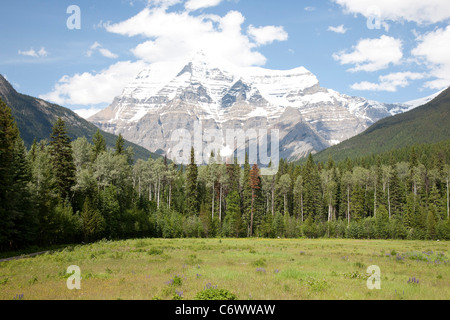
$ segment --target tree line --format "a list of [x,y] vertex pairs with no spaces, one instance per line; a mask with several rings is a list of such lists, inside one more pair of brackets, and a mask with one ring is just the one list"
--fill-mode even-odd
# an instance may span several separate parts
[[163,158],[134,161],[133,148],[125,148],[123,136],[119,135],[114,149],[107,149],[105,140],[98,129],[91,142],[84,137],[71,141],[62,119],[58,119],[48,140],[36,141],[27,151],[8,106],[0,100],[0,247],[2,251],[21,248],[34,244],[41,246],[95,241],[101,239],[120,239],[146,237],[302,237],[317,238],[322,237],[372,239],[450,239],[450,219],[449,194],[450,160],[449,143],[426,158],[421,157],[428,147],[410,149],[400,154],[396,150],[391,153],[354,162],[347,160],[336,164],[331,157],[327,163],[315,163],[311,154],[305,164],[296,164],[281,160],[277,175],[263,177],[257,164],[250,164],[247,157],[244,166],[239,165],[236,159],[224,163],[221,155],[212,153],[206,166],[196,166],[195,149],[191,150],[191,163],[185,167],[177,165]]

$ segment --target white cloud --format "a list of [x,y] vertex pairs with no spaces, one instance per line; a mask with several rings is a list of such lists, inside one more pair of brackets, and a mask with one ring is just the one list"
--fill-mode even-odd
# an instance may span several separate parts
[[182,2],[184,0],[148,0],[148,2],[149,6],[156,7],[160,7],[166,9],[174,5]]
[[333,32],[337,33],[344,34],[349,30],[345,28],[344,25],[341,25],[336,27],[330,26],[329,26],[327,30]]
[[[264,65],[267,59],[257,50],[260,46],[287,39],[288,35],[282,27],[267,26],[253,27],[243,30],[245,18],[239,11],[231,11],[223,16],[199,13],[183,9],[171,12],[167,8],[182,2],[178,0],[150,0],[147,7],[131,18],[117,23],[104,23],[100,24],[109,32],[125,36],[144,38],[140,44],[130,50],[139,61],[133,62],[128,61],[116,63],[106,69],[99,72],[87,72],[61,78],[50,93],[41,97],[60,104],[79,105],[98,105],[102,103],[110,103],[115,96],[119,95],[126,85],[141,71],[150,63],[170,62],[188,59],[194,53],[201,51],[215,59],[227,61],[234,65],[243,67]],[[95,42],[86,54],[91,55],[97,51],[107,57],[115,57],[113,53],[105,51],[101,44]]]
[[30,50],[25,51],[19,50],[18,52],[20,55],[33,57],[38,58],[45,57],[49,54],[43,46],[39,51],[35,51],[32,47]]
[[61,78],[55,86],[52,92],[40,96],[41,99],[48,100],[63,105],[67,104],[72,105],[95,105],[105,103],[111,103],[113,98],[119,95],[127,84],[136,77],[138,73],[144,69],[147,65],[142,61],[132,62],[126,61],[114,64],[107,69],[97,72],[77,74],[73,76],[65,76]]
[[45,48],[42,47],[38,52],[38,56],[40,57],[44,57],[48,55],[48,53],[45,49]]
[[310,12],[314,11],[317,9],[315,7],[309,6],[307,7],[305,7],[304,10]]
[[440,28],[420,36],[416,40],[420,43],[412,51],[412,55],[416,57],[420,63],[426,64],[430,70],[430,75],[435,78],[435,79],[425,83],[425,87],[432,89],[437,89],[439,90],[450,86],[450,25],[445,28]]
[[194,52],[202,51],[210,55],[223,58],[238,66],[264,65],[267,59],[259,52],[254,50],[261,45],[269,44],[277,40],[281,41],[287,38],[287,33],[280,27],[267,26],[258,28],[253,27],[248,30],[250,34],[243,34],[242,25],[245,21],[245,17],[238,11],[230,11],[225,16],[201,14],[195,15],[188,11],[169,12],[164,7],[146,8],[132,18],[106,27],[107,31],[131,37],[136,36],[143,36],[149,39],[131,50],[135,56],[148,62],[155,62],[180,59],[189,56]]
[[25,56],[38,57],[38,56],[37,52],[33,49],[29,49],[31,50],[25,51],[20,50],[17,52],[21,55]]
[[248,33],[254,40],[258,45],[265,45],[273,43],[275,41],[286,41],[288,38],[288,34],[283,27],[269,26],[264,27],[256,28],[251,24],[248,29]]
[[107,58],[114,59],[118,58],[118,56],[107,49],[102,47],[101,43],[95,42],[86,53],[88,57],[91,57],[94,52],[97,51],[103,56]]
[[362,91],[379,91],[396,92],[399,86],[401,88],[407,87],[410,83],[410,80],[418,80],[422,79],[426,77],[426,75],[422,73],[406,72],[399,72],[393,73],[379,77],[379,83],[373,83],[365,81],[358,83],[353,84],[351,87],[352,89]]
[[103,48],[100,48],[99,51],[101,54],[102,55],[107,58],[114,59],[118,58],[118,55],[113,53],[107,49]]
[[392,64],[396,65],[401,63],[403,57],[402,46],[402,41],[385,35],[383,35],[379,38],[375,39],[361,39],[358,44],[352,48],[352,52],[343,51],[338,53],[333,54],[333,58],[341,63],[342,65],[347,64],[351,64],[355,65],[354,68],[349,69],[348,71],[353,72],[363,71],[372,72],[388,68]]
[[343,7],[345,12],[353,14],[360,14],[368,18],[373,17],[373,9],[376,8],[379,14],[379,18],[383,20],[402,21],[406,21],[415,22],[419,24],[425,24],[441,22],[450,19],[450,1],[446,0],[428,0],[426,1],[420,0],[345,0],[332,0]]
[[185,5],[185,8],[188,10],[194,11],[200,9],[212,7],[214,7],[220,4],[223,0],[188,0]]

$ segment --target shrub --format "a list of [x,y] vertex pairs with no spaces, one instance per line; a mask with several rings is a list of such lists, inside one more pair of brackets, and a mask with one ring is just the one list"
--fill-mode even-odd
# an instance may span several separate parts
[[229,300],[237,300],[237,296],[229,291],[225,289],[219,289],[216,287],[212,287],[209,283],[205,289],[197,293],[194,299],[195,300],[220,300],[224,301]]
[[369,277],[368,276],[363,274],[358,271],[354,271],[352,272],[343,274],[344,278],[351,279],[365,280]]
[[346,237],[352,239],[362,239],[364,231],[360,223],[356,221],[351,221],[347,228],[346,233]]
[[183,282],[183,279],[179,276],[177,275],[172,278],[174,279],[170,279],[167,283],[168,285],[176,287],[181,287]]
[[313,291],[317,292],[325,290],[328,286],[328,282],[327,284],[326,280],[322,280],[313,278],[308,278],[307,282],[306,283],[308,287],[311,291]]
[[252,262],[252,265],[256,267],[266,267],[266,260],[263,258],[261,258],[257,260]]

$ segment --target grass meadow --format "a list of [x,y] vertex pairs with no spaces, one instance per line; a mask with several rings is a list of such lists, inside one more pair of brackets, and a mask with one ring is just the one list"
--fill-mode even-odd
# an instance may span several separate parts
[[[31,258],[0,262],[0,300],[20,299],[31,300],[147,300],[156,299],[165,300],[180,299],[191,300],[206,287],[216,287],[226,289],[236,295],[239,300],[373,300],[395,300],[402,299],[411,300],[450,300],[450,243],[425,241],[382,241],[321,239],[317,240],[299,239],[141,239],[121,241],[101,241],[93,244],[72,246]],[[381,273],[381,290],[369,290],[367,286],[367,268],[373,265],[379,266]],[[68,290],[67,285],[67,267],[77,265],[81,270],[81,289]]]

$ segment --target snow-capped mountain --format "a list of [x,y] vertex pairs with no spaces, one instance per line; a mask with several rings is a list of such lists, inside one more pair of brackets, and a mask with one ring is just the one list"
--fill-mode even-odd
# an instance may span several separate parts
[[447,89],[444,89],[440,91],[427,97],[414,100],[403,103],[405,105],[409,107],[405,110],[405,108],[401,109],[401,112],[403,112],[409,111],[418,107],[426,104],[433,100],[446,90]]
[[209,128],[225,130],[230,129],[278,129],[280,133],[280,156],[287,159],[297,159],[311,152],[316,152],[348,139],[362,132],[376,121],[412,107],[404,104],[385,104],[356,97],[348,96],[326,88],[322,88],[316,76],[303,67],[285,71],[264,69],[255,67],[241,68],[230,65],[223,61],[214,60],[202,53],[197,53],[187,61],[179,63],[156,63],[141,72],[123,91],[122,95],[116,97],[110,106],[88,119],[104,130],[116,134],[121,133],[125,138],[150,150],[167,152],[172,147],[171,136],[174,131],[180,129],[193,130],[195,121],[201,121],[204,129]]

